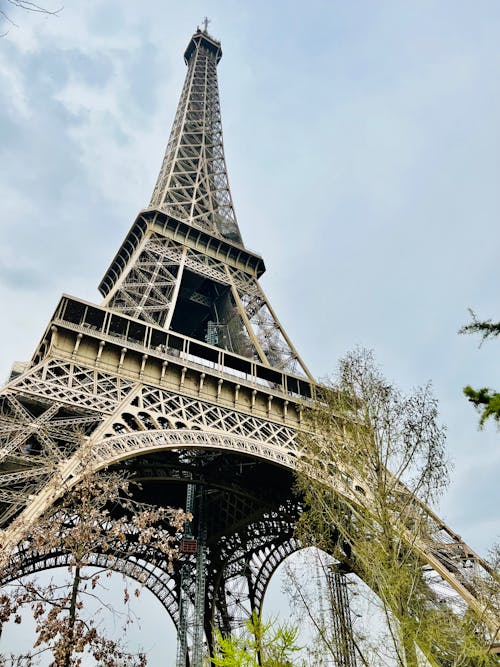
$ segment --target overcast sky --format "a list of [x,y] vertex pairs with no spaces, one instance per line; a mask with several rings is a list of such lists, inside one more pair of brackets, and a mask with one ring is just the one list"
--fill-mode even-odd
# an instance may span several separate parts
[[440,513],[472,547],[484,554],[500,534],[500,436],[493,425],[479,432],[477,416],[461,393],[464,385],[500,387],[498,368],[500,340],[478,348],[478,339],[456,335],[472,307],[481,317],[499,319],[500,182],[500,4],[498,0],[324,1],[147,0],[67,0],[58,17],[30,15],[7,9],[18,27],[2,22],[0,45],[0,154],[0,297],[2,305],[0,376],[5,378],[13,361],[28,359],[63,291],[99,303],[98,283],[139,209],[149,203],[185,74],[182,54],[193,31],[206,13],[212,19],[208,31],[222,41],[223,55],[219,72],[226,156],[236,212],[245,244],[263,255],[268,269],[262,283],[276,311],[312,373],[321,378],[333,372],[339,357],[357,345],[372,348],[385,374],[406,390],[431,380],[448,430],[448,451],[453,464],[452,483],[441,504]]

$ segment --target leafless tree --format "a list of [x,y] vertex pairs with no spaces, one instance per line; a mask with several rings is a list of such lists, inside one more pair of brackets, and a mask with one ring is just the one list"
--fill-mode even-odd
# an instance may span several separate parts
[[[0,17],[3,17],[6,23],[13,27],[19,27],[12,17],[12,14],[9,10],[8,6],[10,5],[11,9],[14,10],[18,9],[26,12],[51,16],[56,16],[61,12],[63,8],[62,6],[56,9],[52,10],[40,4],[26,0],[6,0],[7,7],[3,8],[0,7]],[[8,34],[8,28],[6,31],[0,34],[2,37]]]
[[[138,505],[131,499],[129,479],[114,473],[96,474],[86,465],[84,448],[82,454],[83,474],[80,481],[49,511],[34,526],[27,526],[22,539],[1,572],[1,579],[12,583],[0,596],[0,628],[9,621],[21,623],[23,609],[30,608],[35,621],[36,638],[32,652],[19,664],[28,665],[43,652],[52,656],[51,667],[78,667],[83,664],[84,656],[92,656],[97,664],[112,667],[143,667],[147,663],[143,654],[130,654],[120,641],[109,639],[96,618],[84,613],[88,601],[98,599],[102,593],[101,578],[109,576],[114,560],[122,555],[122,548],[131,537],[144,547],[152,547],[172,564],[177,555],[177,543],[185,521],[192,518],[182,510]],[[66,554],[68,576],[64,584],[51,582],[43,585],[35,578],[15,579],[20,555],[24,561],[55,552]],[[98,569],[91,567],[96,551],[106,556],[109,567]],[[129,583],[124,579],[123,595],[125,604],[130,599]],[[4,656],[4,665],[16,665],[21,658]],[[131,621],[131,615],[123,619],[124,630]],[[140,582],[134,593],[139,594]]]

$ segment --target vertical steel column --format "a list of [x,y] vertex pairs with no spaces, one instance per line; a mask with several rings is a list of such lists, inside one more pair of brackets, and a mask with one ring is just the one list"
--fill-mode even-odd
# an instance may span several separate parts
[[187,607],[189,600],[186,589],[189,589],[191,578],[189,570],[189,564],[185,563],[181,569],[180,591],[179,600],[179,623],[177,639],[177,650],[176,667],[186,667],[187,653],[187,637],[188,611]]
[[356,650],[353,637],[353,631],[347,586],[347,579],[345,574],[338,569],[338,567],[333,566],[330,570],[328,574],[335,644],[336,662],[337,667],[357,667],[356,656]]
[[200,491],[197,498],[197,553],[196,562],[195,585],[194,622],[193,648],[192,651],[192,667],[202,667],[203,657],[204,635],[205,603],[206,579],[206,552],[207,530],[207,520],[205,502],[205,497],[206,493],[204,488],[200,487]]
[[[189,595],[192,580],[191,565],[186,556],[186,562],[182,565],[181,570],[179,601],[179,623],[177,639],[177,652],[176,667],[186,667],[187,663],[188,649],[188,633],[190,600]],[[186,495],[186,511],[192,513],[194,509],[194,504],[195,484],[188,484]],[[184,534],[186,539],[193,539],[193,532],[192,521],[185,524]]]
[[[183,565],[181,571],[179,610],[179,622],[176,667],[186,667],[188,658],[188,648],[191,653],[191,659],[189,663],[191,667],[202,667],[204,643],[205,598],[206,586],[206,557],[207,523],[205,504],[205,490],[201,488],[195,499],[195,484],[189,484],[187,488],[186,510],[196,515],[196,540],[194,540],[192,522],[187,523],[185,529],[185,540],[194,543],[196,552],[195,572],[193,573],[193,562],[186,561]],[[191,635],[192,643],[189,647],[188,635]],[[194,601],[193,598],[193,582],[194,584]]]

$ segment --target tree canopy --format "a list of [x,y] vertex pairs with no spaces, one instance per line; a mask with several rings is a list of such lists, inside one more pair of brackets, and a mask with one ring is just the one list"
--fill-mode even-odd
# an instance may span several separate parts
[[[371,353],[357,350],[340,361],[337,378],[323,390],[317,401],[306,413],[307,430],[301,435],[302,457],[297,484],[306,504],[298,525],[300,541],[329,552],[349,571],[360,577],[376,595],[388,629],[386,642],[370,655],[368,664],[387,664],[388,657],[401,667],[418,667],[424,657],[432,666],[477,667],[497,664],[496,657],[487,653],[494,639],[481,618],[442,586],[437,586],[430,575],[425,556],[425,545],[438,544],[435,533],[439,530],[428,507],[440,494],[446,483],[448,466],[444,446],[445,429],[439,422],[437,404],[428,385],[406,395],[385,379],[374,363]],[[498,609],[500,591],[496,579],[485,579],[473,583],[485,606]]]

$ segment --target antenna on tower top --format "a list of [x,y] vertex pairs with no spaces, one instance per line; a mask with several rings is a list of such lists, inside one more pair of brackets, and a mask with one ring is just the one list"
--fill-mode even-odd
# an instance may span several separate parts
[[208,33],[208,24],[212,21],[205,16],[203,22],[204,29],[204,33]]

